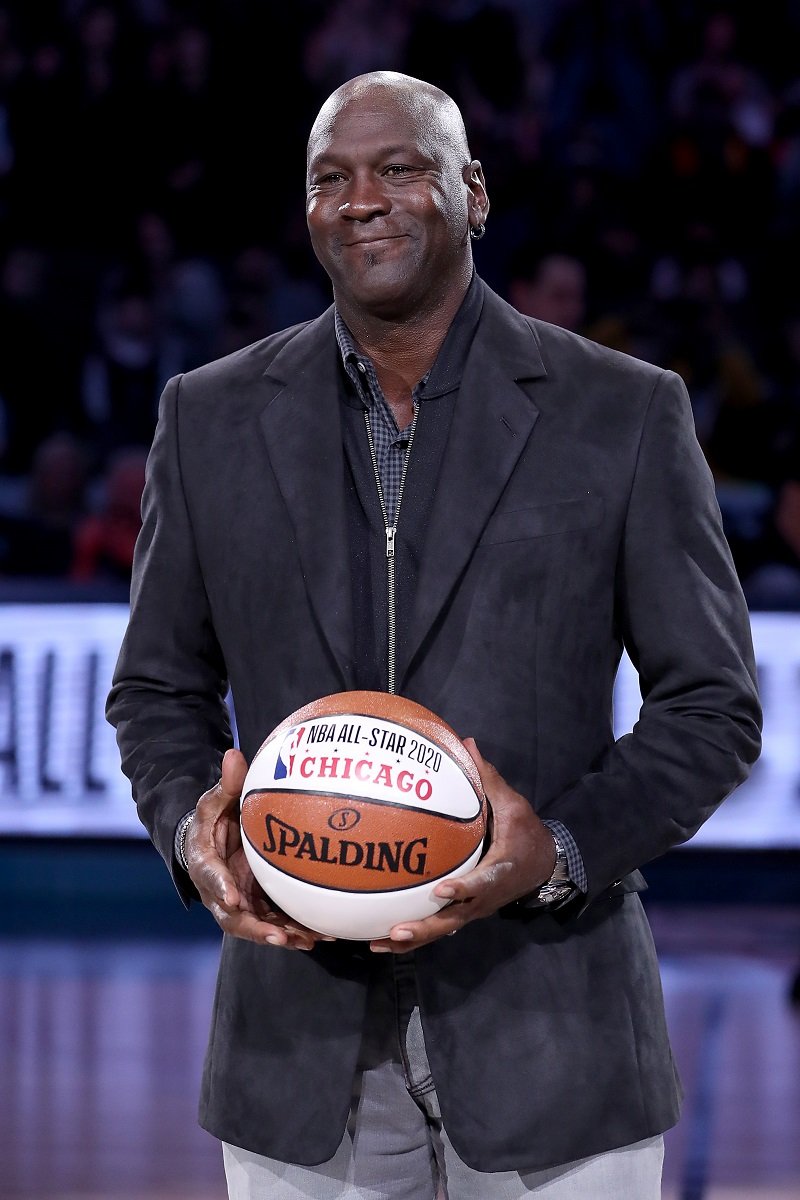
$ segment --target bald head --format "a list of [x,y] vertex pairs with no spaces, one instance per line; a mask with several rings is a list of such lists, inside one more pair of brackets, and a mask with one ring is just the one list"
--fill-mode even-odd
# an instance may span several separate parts
[[374,71],[354,77],[337,88],[323,104],[313,124],[309,138],[308,153],[309,160],[319,143],[329,136],[339,115],[354,102],[368,109],[371,105],[381,107],[392,104],[440,147],[447,147],[461,165],[469,164],[471,156],[463,118],[457,105],[447,93],[426,81],[396,71]]

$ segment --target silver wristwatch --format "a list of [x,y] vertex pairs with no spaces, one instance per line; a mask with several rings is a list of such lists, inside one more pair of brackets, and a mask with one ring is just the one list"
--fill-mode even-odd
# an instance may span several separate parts
[[565,900],[574,893],[575,886],[569,877],[569,869],[566,851],[559,837],[551,831],[556,849],[556,860],[553,872],[549,880],[539,888],[537,895],[538,900],[543,904],[549,905]]

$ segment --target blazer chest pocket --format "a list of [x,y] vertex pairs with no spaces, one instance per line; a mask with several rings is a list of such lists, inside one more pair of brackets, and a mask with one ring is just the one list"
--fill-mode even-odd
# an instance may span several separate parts
[[479,542],[480,546],[511,542],[555,534],[566,533],[599,525],[603,515],[603,499],[599,496],[588,493],[583,496],[550,503],[498,512],[490,519]]

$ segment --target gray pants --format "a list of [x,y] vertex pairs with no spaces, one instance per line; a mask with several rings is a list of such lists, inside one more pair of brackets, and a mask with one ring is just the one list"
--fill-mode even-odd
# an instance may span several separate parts
[[629,1146],[545,1170],[521,1173],[512,1171],[486,1173],[473,1170],[457,1156],[444,1128],[425,1050],[416,995],[412,955],[394,958],[370,992],[367,1022],[348,1127],[334,1158],[312,1167],[284,1163],[223,1143],[223,1153],[229,1200],[520,1200],[529,1196],[549,1200],[660,1200],[664,1141],[660,1135]]

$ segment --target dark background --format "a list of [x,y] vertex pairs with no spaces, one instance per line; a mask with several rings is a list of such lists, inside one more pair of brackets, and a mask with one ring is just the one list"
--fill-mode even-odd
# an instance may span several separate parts
[[[0,6],[0,578],[126,579],[145,449],[165,378],[321,311],[331,294],[309,249],[304,216],[304,148],[311,120],[328,91],[355,73],[378,67],[403,69],[443,85],[462,105],[475,154],[483,162],[493,207],[476,263],[489,284],[520,306],[682,373],[692,394],[700,439],[712,466],[737,565],[753,607],[800,608],[799,421],[800,402],[800,2],[792,0],[761,5],[613,0],[508,0],[496,3],[395,0],[169,2],[165,0],[20,0]],[[559,254],[543,284],[537,272],[549,253]]]

